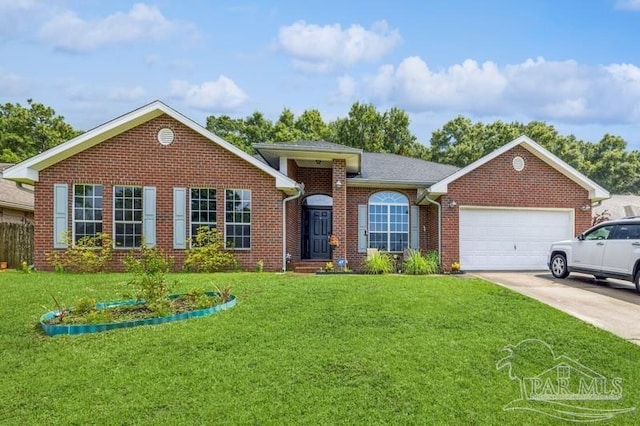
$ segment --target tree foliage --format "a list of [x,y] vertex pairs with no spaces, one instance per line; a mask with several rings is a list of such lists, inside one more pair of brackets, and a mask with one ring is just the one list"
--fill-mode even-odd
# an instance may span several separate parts
[[[410,120],[407,112],[395,107],[381,112],[372,104],[355,102],[345,116],[326,123],[318,109],[308,109],[297,117],[286,107],[274,123],[258,111],[244,118],[233,118],[227,115],[209,116],[206,122],[207,129],[245,151],[254,154],[253,145],[257,143],[271,143],[304,140],[322,140],[359,148],[369,152],[391,153],[459,166],[465,166],[522,135],[526,135],[581,172],[613,193],[640,193],[640,151],[628,150],[626,141],[618,136],[606,134],[597,143],[578,140],[574,135],[561,135],[552,125],[539,121],[527,123],[497,121],[490,123],[475,122],[463,116],[456,117],[431,134],[430,145],[422,144],[410,130]],[[0,106],[0,162],[19,162],[72,138],[79,134],[49,107],[29,100],[26,107],[9,103]]]
[[498,121],[490,124],[474,123],[467,118],[459,116],[448,122],[440,129],[434,132],[431,139],[430,158],[434,161],[460,166],[465,166],[509,142],[523,134],[528,136],[573,167],[613,193],[636,193],[640,188],[640,153],[636,151],[628,151],[626,141],[620,137],[607,134],[597,143],[587,142],[576,139],[573,135],[566,136],[560,135],[554,127],[543,122],[535,121],[525,124],[517,122],[509,123]]
[[17,104],[7,103],[0,106],[0,161],[11,163],[19,162],[42,152],[74,137],[80,133],[67,124],[62,116],[57,116],[53,109],[28,99],[26,107]]

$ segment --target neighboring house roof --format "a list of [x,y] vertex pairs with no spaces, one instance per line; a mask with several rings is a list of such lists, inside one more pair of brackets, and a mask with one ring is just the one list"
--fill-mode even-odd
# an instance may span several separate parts
[[[22,211],[33,212],[34,210],[34,197],[33,192],[28,189],[24,189],[17,186],[16,183],[5,179],[0,179],[0,207],[4,207]],[[9,167],[14,165],[11,163],[0,163],[0,172]]]
[[604,200],[598,205],[593,207],[593,214],[596,215],[602,214],[606,210],[610,219],[618,219],[630,216],[640,216],[640,196],[636,195],[627,195],[613,194],[610,199]]
[[432,199],[434,199],[448,192],[448,184],[458,179],[481,166],[519,145],[527,150],[539,158],[553,168],[589,192],[589,198],[594,202],[606,199],[610,197],[610,193],[596,183],[579,172],[562,160],[526,136],[522,135],[509,143],[456,172],[430,187],[427,196]]
[[144,106],[103,124],[64,143],[35,156],[3,171],[3,178],[19,182],[32,184],[38,181],[39,171],[59,162],[115,136],[162,115],[166,114],[197,133],[275,178],[277,188],[288,194],[296,194],[299,188],[297,183],[283,174],[260,161],[209,131],[195,122],[159,101],[155,101]]

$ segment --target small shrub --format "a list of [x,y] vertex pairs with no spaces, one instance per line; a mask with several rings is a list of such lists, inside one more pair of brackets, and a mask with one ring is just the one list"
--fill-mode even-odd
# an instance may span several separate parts
[[124,265],[126,270],[135,274],[152,274],[169,272],[173,268],[174,261],[173,257],[167,255],[158,247],[149,247],[144,243],[139,251],[134,251],[132,250],[124,260]]
[[165,316],[170,314],[172,310],[170,301],[168,297],[171,291],[171,285],[165,280],[165,273],[171,269],[173,262],[173,258],[166,256],[160,248],[156,247],[151,248],[143,244],[139,252],[132,252],[125,258],[124,263],[127,272],[132,272],[135,276],[128,282],[137,291],[131,296],[137,300],[144,300],[148,308],[159,316]]
[[434,274],[440,271],[439,255],[437,251],[429,251],[428,253],[424,254],[417,250],[409,249],[405,257],[405,261],[404,265],[405,269],[405,273],[413,275],[419,275]]
[[264,271],[264,262],[263,260],[259,260],[256,265],[256,272],[260,273]]
[[218,230],[214,228],[200,227],[197,232],[195,240],[192,247],[186,251],[186,254],[184,266],[186,270],[197,272],[216,272],[234,267],[237,263],[235,256],[232,252],[225,250],[225,244]]
[[325,271],[327,271],[329,272],[334,270],[334,266],[333,262],[327,262],[325,265]]
[[29,263],[25,261],[22,261],[21,264],[21,269],[20,267],[21,272],[26,274],[31,273],[33,269],[31,265],[27,264]]
[[96,306],[97,302],[95,299],[88,297],[84,297],[77,300],[73,306],[73,310],[74,314],[87,314],[95,310],[96,310]]
[[70,237],[66,237],[67,249],[50,252],[45,254],[46,261],[58,272],[68,271],[73,272],[94,273],[104,271],[106,264],[112,259],[112,238],[107,234],[99,233],[94,237],[83,237],[74,243]]
[[390,273],[394,271],[394,263],[390,255],[386,252],[378,251],[379,252],[372,253],[365,259],[364,264],[364,269],[366,273],[373,274],[383,274]]
[[225,303],[231,299],[232,293],[231,295],[232,286],[230,285],[227,286],[222,288],[218,288],[216,285],[215,290],[218,295],[220,299],[221,303]]

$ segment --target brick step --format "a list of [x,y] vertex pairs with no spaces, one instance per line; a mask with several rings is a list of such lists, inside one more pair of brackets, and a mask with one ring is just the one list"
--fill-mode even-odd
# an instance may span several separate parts
[[301,261],[293,262],[293,271],[297,273],[303,273],[312,274],[324,268],[328,260],[324,260],[322,261]]

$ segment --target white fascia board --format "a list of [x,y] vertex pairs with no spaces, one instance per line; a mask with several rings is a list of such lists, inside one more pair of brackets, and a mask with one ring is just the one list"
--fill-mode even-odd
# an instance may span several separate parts
[[593,202],[610,198],[610,193],[593,181],[525,135],[522,135],[511,142],[483,157],[433,185],[429,189],[429,198],[434,199],[444,194],[448,193],[448,184],[452,182],[510,150],[516,146],[521,145],[530,152],[535,155],[550,166],[582,187],[589,192],[589,197]]
[[47,167],[72,156],[112,137],[163,114],[168,115],[201,135],[248,162],[276,179],[276,188],[284,190],[296,190],[297,186],[296,182],[219,137],[187,117],[169,107],[160,101],[155,101],[142,107],[99,126],[55,147],[15,165],[3,171],[3,177],[15,181],[32,184],[38,181],[38,172]]
[[428,184],[424,182],[406,181],[384,180],[376,180],[357,178],[348,178],[346,182],[348,187],[378,188],[409,188],[422,189],[426,188]]

